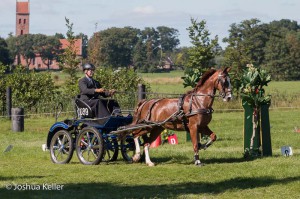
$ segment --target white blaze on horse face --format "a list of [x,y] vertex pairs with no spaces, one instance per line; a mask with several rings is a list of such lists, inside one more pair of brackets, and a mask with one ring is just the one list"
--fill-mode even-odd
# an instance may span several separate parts
[[228,85],[226,93],[226,101],[230,101],[228,100],[232,99],[232,93],[231,84],[229,76],[228,77],[227,75],[226,80],[228,83]]
[[[222,88],[224,93],[223,100],[224,102],[228,102],[232,97],[232,93],[230,79],[228,75],[226,75],[224,82],[222,85]],[[228,84],[226,84],[227,86],[225,89],[225,81]],[[219,77],[224,77],[223,75],[219,75]]]

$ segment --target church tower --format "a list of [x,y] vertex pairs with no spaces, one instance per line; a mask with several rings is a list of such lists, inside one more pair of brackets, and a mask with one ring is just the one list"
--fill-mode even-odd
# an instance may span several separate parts
[[24,34],[28,34],[29,32],[29,14],[30,16],[29,7],[29,0],[23,1],[25,0],[16,0],[16,36],[22,35]]

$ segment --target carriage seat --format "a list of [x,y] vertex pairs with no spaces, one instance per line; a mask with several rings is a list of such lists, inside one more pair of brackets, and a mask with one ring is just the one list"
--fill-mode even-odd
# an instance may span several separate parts
[[[101,117],[106,117],[112,115],[116,116],[121,115],[121,110],[119,105],[117,101],[113,99],[99,99],[99,105],[101,108],[100,118]],[[77,117],[78,118],[95,118],[96,116],[96,114],[95,113],[87,103],[80,99],[80,95],[77,95],[76,99],[75,97],[75,109]]]
[[85,102],[80,99],[80,95],[75,98],[75,109],[77,118],[94,118],[95,116],[95,115],[90,106]]

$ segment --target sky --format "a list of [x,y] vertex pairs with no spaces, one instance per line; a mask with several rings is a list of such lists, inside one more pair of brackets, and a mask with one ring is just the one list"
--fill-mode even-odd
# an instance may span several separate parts
[[[190,40],[187,29],[191,24],[191,18],[195,18],[198,22],[205,19],[207,28],[213,37],[218,34],[220,46],[225,46],[226,44],[222,43],[222,39],[228,36],[228,31],[233,23],[239,24],[244,20],[255,18],[259,19],[263,23],[268,23],[275,20],[286,19],[295,20],[300,24],[300,0],[47,0],[30,0],[30,33],[37,34],[53,35],[56,33],[66,34],[67,29],[64,17],[68,18],[73,25],[73,30],[74,34],[84,33],[90,38],[95,32],[107,29],[113,27],[121,27],[130,26],[134,28],[144,29],[146,27],[152,27],[165,26],[179,30],[180,46],[191,46]],[[9,33],[15,35],[16,13],[16,0],[0,0],[0,37],[7,38]],[[17,0],[21,2],[27,0]]]

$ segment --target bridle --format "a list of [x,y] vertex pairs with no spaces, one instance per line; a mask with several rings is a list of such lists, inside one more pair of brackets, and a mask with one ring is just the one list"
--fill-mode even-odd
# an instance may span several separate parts
[[[227,74],[223,74],[222,71],[218,76],[216,88],[218,87],[218,84],[220,84],[222,88],[222,90],[219,90],[219,95],[224,99],[227,95],[231,94],[232,90],[231,87],[230,78]],[[226,91],[226,86],[227,86],[227,90]],[[224,85],[227,83],[228,85]]]

